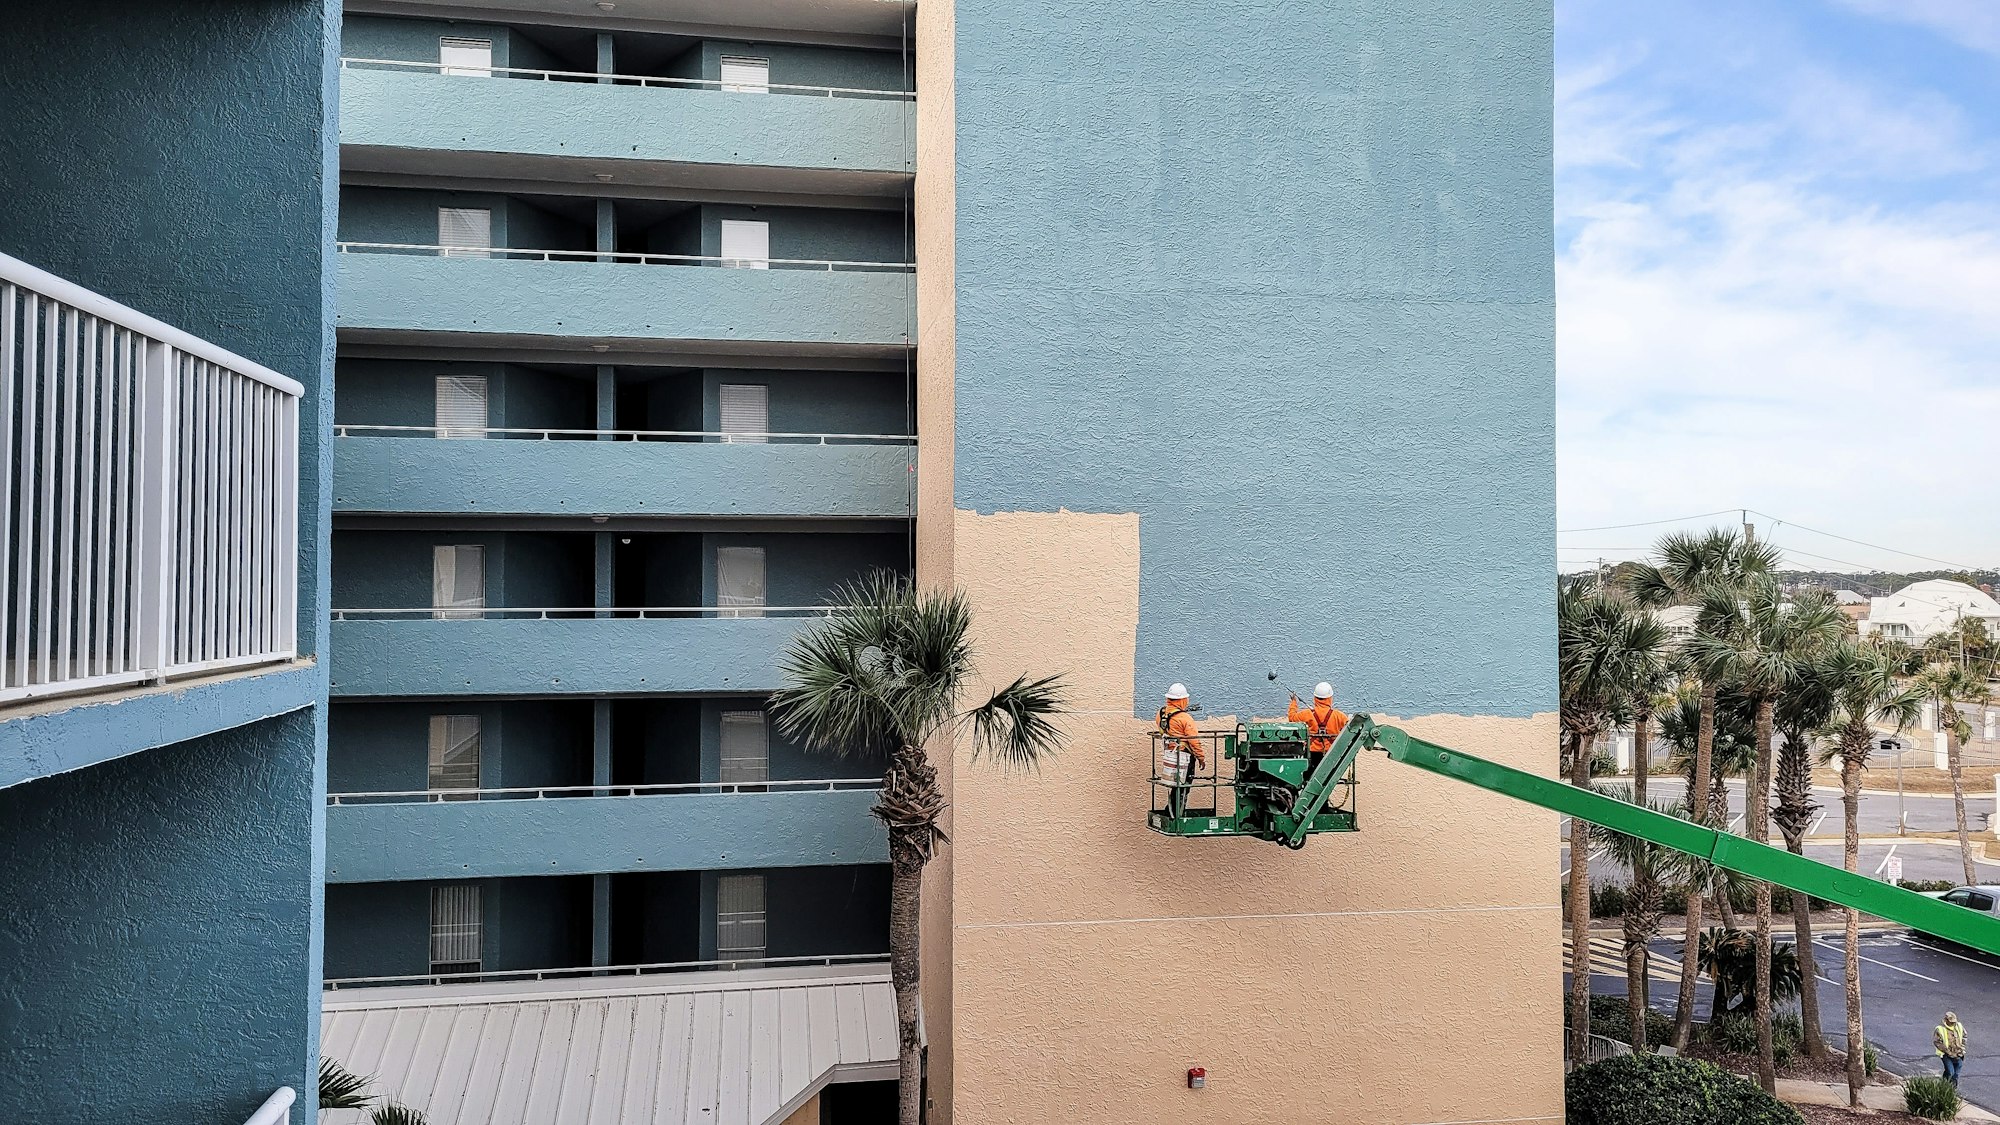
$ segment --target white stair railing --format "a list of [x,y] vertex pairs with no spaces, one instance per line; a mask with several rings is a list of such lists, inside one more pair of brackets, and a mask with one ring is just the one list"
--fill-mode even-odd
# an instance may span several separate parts
[[0,254],[0,704],[53,695],[100,690],[289,659],[296,652],[299,382],[4,254]]
[[296,1099],[296,1091],[290,1087],[279,1087],[243,1125],[288,1125],[291,1121],[291,1108]]

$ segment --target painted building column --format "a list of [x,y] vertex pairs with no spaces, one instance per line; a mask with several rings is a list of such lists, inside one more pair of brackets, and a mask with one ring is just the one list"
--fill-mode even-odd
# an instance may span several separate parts
[[[596,204],[596,225],[595,250],[601,254],[608,255],[616,251],[616,214],[614,201],[609,199],[597,199]],[[599,260],[610,261],[609,257]]]
[[616,386],[615,369],[608,365],[599,365],[596,370],[596,427],[599,431],[598,441],[612,440],[612,436],[607,432],[615,428],[616,412]]
[[614,73],[614,55],[613,38],[610,32],[599,32],[596,36],[596,69],[599,75],[597,80],[599,84],[611,84],[610,75]]
[[[611,913],[612,877],[608,874],[596,874],[593,878],[591,962],[595,967],[611,964]],[[592,786],[608,786],[612,783],[611,704],[610,699],[600,698],[593,701],[593,769]],[[600,580],[600,601],[609,584]],[[611,539],[608,534],[600,534],[599,541]]]

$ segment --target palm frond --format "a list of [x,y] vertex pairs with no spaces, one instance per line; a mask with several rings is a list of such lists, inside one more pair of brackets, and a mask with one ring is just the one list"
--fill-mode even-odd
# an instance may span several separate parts
[[320,1109],[364,1109],[375,1099],[368,1091],[373,1077],[356,1075],[336,1060],[322,1056],[320,1060],[318,1083],[318,1104]]
[[428,1125],[424,1115],[416,1110],[398,1103],[391,1103],[376,1109],[371,1116],[371,1125]]
[[988,755],[1008,767],[1035,769],[1058,749],[1062,737],[1051,720],[1065,713],[1067,688],[1059,674],[1031,680],[1024,674],[996,693],[986,703],[966,713],[974,738],[973,761]]

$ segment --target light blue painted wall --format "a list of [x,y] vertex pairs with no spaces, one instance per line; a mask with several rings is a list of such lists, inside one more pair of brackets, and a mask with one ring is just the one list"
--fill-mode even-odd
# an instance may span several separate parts
[[454,152],[508,153],[607,160],[908,173],[913,166],[913,102],[903,100],[740,94],[712,90],[585,83],[515,81],[392,70],[350,69],[342,72],[340,137],[344,144]]
[[[446,361],[434,362],[344,358],[336,366],[335,425],[433,426],[436,422],[436,381],[439,376],[476,376],[488,379],[489,423],[496,428],[585,429],[595,428],[595,375],[569,373],[509,364]],[[336,464],[335,476],[337,486],[344,471]]]
[[757,619],[404,620],[336,621],[331,632],[331,693],[340,696],[710,694],[767,693],[781,686],[777,663],[804,620],[774,617]]
[[340,701],[329,711],[328,788],[332,793],[420,791],[428,787],[429,732],[432,715],[474,715],[481,724],[481,788],[524,788],[591,785],[592,741],[591,703],[586,700],[501,701],[477,698],[406,703]]
[[1553,709],[1553,540],[1552,15],[1549,0],[1256,5],[1253,18],[1223,19],[1206,6],[1025,3],[963,7],[957,22],[956,504],[970,510],[1138,512],[1142,545],[1136,710],[1149,715],[1166,683],[1184,680],[1213,712],[1274,707],[1267,668],[1298,682],[1333,679],[1344,706],[1392,712],[1522,715]]
[[481,545],[485,547],[486,604],[495,607],[563,608],[592,606],[594,583],[593,543],[587,533],[510,532],[455,530],[389,531],[343,529],[333,534],[335,569],[332,598],[337,608],[387,608],[430,607],[436,545]]
[[326,889],[326,918],[324,976],[329,979],[423,974],[429,972],[429,928],[431,908],[431,884],[420,882],[360,884],[330,884]]
[[888,861],[882,825],[868,813],[878,797],[873,791],[773,791],[765,793],[681,794],[336,805],[327,810],[327,880],[336,883],[704,869],[729,866],[788,867]]
[[352,436],[335,440],[335,508],[343,512],[874,518],[905,518],[910,514],[915,447],[891,445],[835,445],[501,439],[443,440],[412,436]]
[[884,351],[906,346],[911,276],[903,273],[732,269],[687,265],[452,258],[386,253],[350,253],[338,255],[339,327],[569,337],[869,345]]
[[491,40],[493,47],[493,64],[498,67],[524,66],[533,68],[537,63],[515,61],[512,52],[514,31],[502,25],[464,21],[406,19],[355,14],[347,14],[340,27],[340,53],[344,58],[375,59],[437,63],[440,59],[440,38],[455,37]]

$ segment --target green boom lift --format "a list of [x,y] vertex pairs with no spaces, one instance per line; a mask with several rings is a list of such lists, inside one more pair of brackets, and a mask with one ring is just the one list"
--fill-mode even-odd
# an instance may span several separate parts
[[1174,748],[1155,733],[1154,797],[1147,824],[1155,832],[1178,837],[1247,836],[1301,848],[1311,834],[1358,830],[1353,764],[1363,749],[1381,750],[1394,760],[1696,856],[1723,868],[1871,914],[1973,949],[2000,956],[2000,919],[1799,856],[1759,841],[1709,828],[1419,739],[1363,714],[1354,716],[1324,754],[1312,755],[1303,723],[1255,721],[1230,732],[1204,733],[1212,762],[1233,762],[1233,778],[1225,782],[1216,770],[1205,777],[1182,768]]

